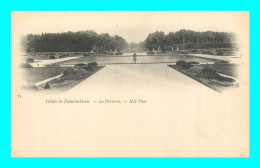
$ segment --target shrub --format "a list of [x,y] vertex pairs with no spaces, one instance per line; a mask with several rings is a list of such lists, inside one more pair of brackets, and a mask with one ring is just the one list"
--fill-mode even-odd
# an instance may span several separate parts
[[223,52],[218,51],[216,54],[217,55],[222,55],[220,56],[224,55]]
[[50,89],[50,86],[48,82],[47,82],[44,87],[44,89]]
[[87,64],[89,65],[87,67],[90,69],[96,69],[98,66],[99,65],[95,62],[91,62]]
[[69,68],[65,70],[64,69],[63,75],[64,79],[73,79],[75,75],[76,77],[77,74],[74,68]]
[[90,56],[90,54],[86,53],[84,54],[82,55],[84,56]]
[[194,61],[189,61],[191,62],[187,62],[187,63],[193,65],[197,65],[201,63]]
[[115,54],[117,55],[122,55],[122,51],[121,53],[120,51]]
[[26,61],[27,63],[31,63],[35,61],[34,60],[33,58],[27,58]]
[[234,87],[238,87],[239,85],[239,84],[235,79],[223,76],[220,75],[219,77],[223,79],[213,79],[209,82],[213,83],[227,87],[231,87],[230,86]]
[[177,61],[176,64],[177,66],[184,69],[188,69],[192,67],[192,64],[188,62],[181,60],[179,61]]
[[51,59],[55,59],[57,58],[53,55],[52,55],[48,58]]
[[219,75],[215,78],[219,81],[226,82],[235,82],[236,80],[232,78]]
[[44,67],[48,68],[59,67],[61,66],[58,64],[48,64]]
[[20,63],[20,68],[33,68],[33,66],[31,64],[27,63],[22,63],[21,65]]
[[191,64],[187,63],[183,65],[182,68],[185,69],[189,69],[193,66]]
[[202,54],[213,55],[213,53],[209,51],[203,51]]
[[74,67],[86,67],[87,65],[83,63],[78,63],[80,64],[75,64]]
[[78,75],[82,76],[87,74],[87,71],[85,69],[81,68],[77,68],[76,70],[75,68],[77,75]]
[[217,71],[209,67],[204,67],[201,71],[201,76],[205,78],[211,79],[215,79],[219,77],[220,76],[217,72]]
[[239,85],[239,83],[237,82],[231,82],[221,81],[213,79],[213,80],[210,81],[210,82],[215,84],[224,86],[225,87],[231,87],[229,86],[234,87],[238,87]]
[[181,67],[186,64],[186,61],[180,60],[176,62],[176,65],[180,67]]
[[155,55],[153,54],[156,53],[152,51],[148,51],[147,54]]
[[194,66],[190,68],[191,71],[196,73],[200,73],[203,68],[198,66]]
[[60,55],[59,58],[65,58],[67,56],[65,55]]
[[92,62],[88,63],[86,67],[83,68],[88,71],[91,70],[96,70],[98,66],[99,65],[95,62]]
[[83,79],[87,73],[87,71],[85,69],[81,68],[69,68],[63,72],[63,77],[65,80],[78,79],[76,80]]

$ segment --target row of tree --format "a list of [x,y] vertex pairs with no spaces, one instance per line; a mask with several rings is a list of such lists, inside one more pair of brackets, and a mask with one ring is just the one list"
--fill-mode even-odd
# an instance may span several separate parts
[[[171,48],[178,46],[183,49],[185,49],[185,46],[188,46],[196,48],[202,47],[203,45],[212,46],[220,46],[215,44],[223,43],[227,43],[228,44],[226,45],[221,45],[229,47],[230,46],[228,43],[235,43],[236,41],[236,37],[234,33],[224,32],[212,32],[214,31],[199,32],[188,30],[182,29],[182,30],[175,32],[171,32],[167,35],[166,36],[164,32],[159,32],[157,31],[148,35],[144,42],[145,48],[150,49],[148,50],[158,49],[163,50]],[[193,45],[186,45],[188,44],[195,44]],[[211,45],[208,44],[213,44]]]
[[144,41],[139,43],[127,43],[124,38],[117,35],[111,36],[107,33],[102,34],[98,34],[91,30],[75,32],[54,33],[32,34],[27,35],[23,40],[24,49],[28,52],[88,52],[92,50],[97,50],[101,52],[109,51],[114,50],[120,51],[126,48],[145,48],[151,50],[158,50],[183,49],[210,48],[231,48],[236,41],[236,37],[234,33],[224,32],[212,32],[214,31],[199,32],[188,30],[183,29],[176,32],[171,32],[166,35],[162,32],[157,31],[153,33],[150,33]]
[[106,33],[102,34],[98,34],[90,29],[86,31],[72,32],[56,33],[52,33],[34,34],[29,34],[23,39],[23,43],[24,47],[27,52],[88,52],[92,50],[106,51],[115,50],[119,51],[127,47],[127,43],[124,38],[117,35],[111,36]]

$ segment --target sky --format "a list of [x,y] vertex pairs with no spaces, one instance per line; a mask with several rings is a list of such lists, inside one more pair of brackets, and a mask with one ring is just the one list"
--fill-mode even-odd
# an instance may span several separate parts
[[87,30],[93,30],[99,34],[102,33],[109,33],[111,36],[116,34],[123,37],[128,42],[137,42],[145,40],[148,34],[157,31],[163,31],[166,35],[170,32],[175,32],[181,29],[187,29],[197,31],[219,31],[239,33],[241,29],[249,23],[244,23],[245,19],[244,17],[248,17],[248,12],[232,12],[228,11],[216,12],[174,12],[173,11],[163,12],[148,11],[142,12],[111,11],[82,12],[68,12],[64,11],[54,12],[40,12],[32,11],[28,12],[16,11],[12,13],[12,29],[16,29],[19,33],[24,35],[32,33],[33,34],[50,33]]

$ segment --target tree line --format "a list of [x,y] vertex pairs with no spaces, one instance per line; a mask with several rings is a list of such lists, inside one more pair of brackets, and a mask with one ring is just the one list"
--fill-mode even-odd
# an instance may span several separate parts
[[123,37],[116,35],[111,37],[108,33],[98,34],[94,31],[90,30],[74,32],[50,33],[34,34],[30,34],[26,35],[23,39],[23,46],[26,52],[89,52],[93,50],[101,52],[110,51],[120,51],[127,48],[145,48],[151,50],[163,50],[192,49],[215,48],[232,48],[236,46],[236,37],[234,33],[226,32],[212,32],[214,31],[197,32],[195,31],[182,29],[176,32],[171,32],[165,35],[165,32],[157,31],[153,33],[150,33],[144,41],[137,43],[127,43]]
[[109,51],[115,51],[115,50],[119,51],[127,47],[127,43],[125,39],[120,36],[116,35],[111,37],[108,33],[98,34],[94,31],[90,30],[85,31],[71,32],[53,33],[31,34],[26,35],[23,39],[23,45],[26,52],[89,52],[93,50],[102,52]]
[[199,32],[188,30],[183,29],[176,32],[171,32],[166,35],[162,32],[157,31],[148,35],[144,42],[144,47],[150,50],[168,50],[175,49],[173,50],[180,49],[188,49],[209,48],[227,48],[234,47],[236,42],[236,37],[234,33],[226,32],[212,32],[214,31]]

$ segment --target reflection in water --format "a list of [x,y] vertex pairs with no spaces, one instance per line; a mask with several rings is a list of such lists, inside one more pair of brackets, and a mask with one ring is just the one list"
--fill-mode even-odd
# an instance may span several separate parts
[[[128,52],[130,53],[123,53],[122,56],[133,56],[133,52]],[[143,52],[139,52],[136,54],[144,56],[149,55],[147,53]]]
[[134,63],[136,63],[137,56],[135,52],[134,51],[133,58]]

